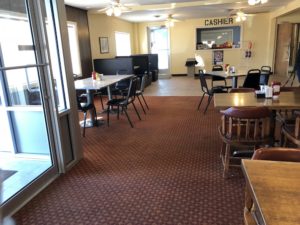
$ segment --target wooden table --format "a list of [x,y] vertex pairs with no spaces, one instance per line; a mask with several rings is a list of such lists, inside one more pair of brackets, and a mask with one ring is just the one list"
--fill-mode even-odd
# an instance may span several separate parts
[[246,181],[246,189],[250,195],[256,210],[252,215],[257,215],[254,220],[259,220],[260,224],[271,225],[300,225],[300,163],[283,162],[279,162],[259,160],[242,160],[242,168]]
[[263,98],[263,99],[256,98],[255,94],[253,93],[218,93],[214,94],[214,105],[216,109],[226,109],[230,107],[252,107],[265,106],[269,108],[270,110],[287,109],[300,109],[300,92],[296,91],[298,92],[281,92],[278,100],[268,99]]
[[227,79],[231,78],[232,80],[232,86],[233,88],[237,88],[238,86],[238,78],[247,75],[248,71],[244,70],[238,70],[234,72],[236,73],[227,72],[223,71],[205,71],[205,75],[221,77]]
[[[93,92],[90,90],[99,90],[103,88],[107,88],[108,98],[110,99],[112,98],[110,86],[117,83],[118,82],[132,77],[135,75],[104,75],[103,80],[94,80],[91,78],[87,78],[75,81],[75,89],[78,90],[86,90],[87,96],[87,101],[89,102],[93,102]],[[91,115],[91,120],[87,120],[86,123],[86,127],[91,127],[95,125],[94,117],[95,116]]]
[[284,92],[280,93],[279,99],[277,100],[261,98],[257,98],[254,93],[214,93],[214,104],[215,108],[220,110],[225,109],[232,107],[256,107],[263,106],[268,107],[271,111],[270,121],[271,123],[271,133],[270,131],[271,144],[275,144],[275,138],[276,116],[276,110],[296,109],[300,109],[300,91],[293,92]]

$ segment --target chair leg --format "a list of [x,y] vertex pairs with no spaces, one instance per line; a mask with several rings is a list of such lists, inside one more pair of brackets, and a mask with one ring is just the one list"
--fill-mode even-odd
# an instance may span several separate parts
[[201,105],[205,95],[205,93],[203,93],[202,97],[198,105],[197,109],[199,112],[199,109]]
[[224,165],[223,178],[227,178],[228,176],[229,167],[230,159],[230,145],[228,144],[226,144],[225,154],[224,157],[225,157],[224,161]]
[[131,121],[127,112],[127,109],[124,107],[122,107],[124,112],[125,112],[125,114],[132,128],[133,128],[133,125]]
[[141,96],[145,104],[147,109],[149,110],[148,104],[147,103],[142,93],[141,92]]
[[140,99],[138,95],[137,94],[137,98],[141,106],[144,113],[145,115],[146,113],[146,112]]
[[206,106],[204,113],[205,114],[211,101],[212,97],[213,96],[209,96],[207,105]]
[[100,100],[102,108],[103,111],[104,109],[104,107],[102,95],[100,93],[99,97],[100,95]]
[[87,114],[86,116],[87,112],[84,112],[84,121],[83,128],[83,132],[82,136],[85,137],[85,132],[86,120]]
[[134,103],[133,101],[132,104],[139,119],[140,121],[141,119],[140,115]]
[[109,126],[109,118],[110,110],[110,106],[108,106],[107,109],[107,126]]
[[222,158],[224,151],[225,147],[226,149],[226,145],[223,141],[220,153],[220,158]]
[[97,114],[96,109],[95,107],[93,108],[94,114],[95,118],[94,116],[95,120],[95,126],[98,126]]
[[118,104],[117,109],[117,118],[119,121],[119,108],[120,108]]

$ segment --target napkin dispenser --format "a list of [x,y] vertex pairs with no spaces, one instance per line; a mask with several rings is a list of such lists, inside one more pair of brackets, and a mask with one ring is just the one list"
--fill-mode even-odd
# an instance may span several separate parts
[[256,98],[265,98],[266,96],[264,91],[258,90],[254,92],[256,93],[255,94]]

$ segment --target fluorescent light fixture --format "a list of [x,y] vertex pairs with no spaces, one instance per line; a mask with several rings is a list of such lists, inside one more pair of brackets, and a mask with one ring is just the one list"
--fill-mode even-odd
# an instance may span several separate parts
[[268,2],[268,0],[248,0],[248,4],[250,5],[254,5],[259,4],[259,3],[264,4]]

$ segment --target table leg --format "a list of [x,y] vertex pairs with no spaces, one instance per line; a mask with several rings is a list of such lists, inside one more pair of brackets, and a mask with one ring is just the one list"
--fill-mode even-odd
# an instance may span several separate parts
[[276,141],[275,137],[276,121],[276,110],[272,110],[271,112],[270,123],[270,138],[271,142],[270,145],[273,146],[275,145],[275,141]]
[[232,79],[232,88],[238,88],[238,77],[237,76],[233,76]]

